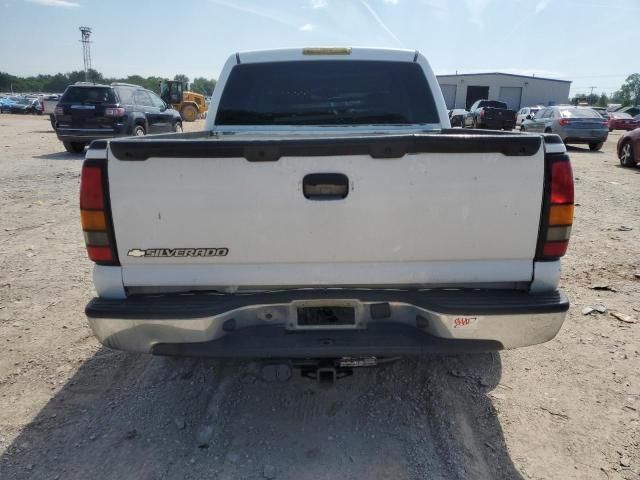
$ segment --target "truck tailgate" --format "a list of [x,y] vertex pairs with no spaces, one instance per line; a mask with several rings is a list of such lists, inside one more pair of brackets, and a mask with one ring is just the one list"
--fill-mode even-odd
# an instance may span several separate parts
[[[424,135],[266,140],[232,140],[180,138],[117,140],[108,144],[108,176],[115,237],[125,286],[222,287],[334,285],[451,285],[479,282],[531,282],[540,218],[544,177],[544,148],[540,137],[516,135]],[[314,174],[331,174],[327,176],[307,177]]]

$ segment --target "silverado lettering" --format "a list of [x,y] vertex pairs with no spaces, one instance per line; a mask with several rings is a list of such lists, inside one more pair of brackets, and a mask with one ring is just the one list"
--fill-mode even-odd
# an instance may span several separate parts
[[227,248],[178,248],[176,249],[133,249],[128,251],[128,256],[135,257],[210,257],[225,256],[229,253]]

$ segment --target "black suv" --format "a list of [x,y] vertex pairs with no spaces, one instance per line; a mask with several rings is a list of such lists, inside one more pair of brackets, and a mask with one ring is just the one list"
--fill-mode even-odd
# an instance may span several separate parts
[[151,133],[182,132],[182,121],[179,113],[154,93],[139,86],[119,83],[108,85],[101,85],[86,83],[79,83],[68,86],[56,107],[55,112],[56,131],[58,139],[62,141],[67,151],[80,154],[86,145],[95,139],[123,136],[140,136]]

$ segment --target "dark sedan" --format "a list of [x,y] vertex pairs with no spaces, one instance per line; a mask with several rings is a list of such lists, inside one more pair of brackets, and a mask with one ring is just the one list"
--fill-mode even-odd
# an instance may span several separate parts
[[617,151],[620,162],[621,165],[625,167],[633,167],[640,163],[640,128],[627,132],[620,137],[617,144]]

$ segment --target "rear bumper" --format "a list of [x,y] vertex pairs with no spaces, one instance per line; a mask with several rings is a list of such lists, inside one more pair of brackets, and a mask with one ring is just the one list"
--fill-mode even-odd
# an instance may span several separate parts
[[127,136],[127,132],[125,128],[121,128],[117,127],[112,129],[111,128],[97,129],[78,129],[57,127],[56,132],[57,136],[60,141],[71,142],[80,142],[89,143],[94,140],[112,138],[120,136]]
[[606,142],[608,135],[608,130],[599,131],[596,133],[588,131],[582,131],[573,129],[575,130],[568,130],[560,131],[559,134],[562,139],[565,143],[593,143]]
[[510,121],[504,120],[499,120],[485,119],[481,121],[481,125],[486,128],[498,130],[503,129],[511,129],[515,128],[516,124],[515,120]]
[[[149,296],[132,296],[123,300],[93,299],[85,309],[92,331],[104,345],[115,349],[158,354],[215,357],[271,358],[332,357],[360,355],[375,355],[380,356],[493,351],[542,343],[552,339],[562,326],[570,303],[561,291],[536,294],[514,291],[470,290],[389,290],[306,289],[252,294],[214,294],[208,293]],[[309,329],[297,325],[297,308],[311,305],[332,306],[351,305],[356,311],[354,327],[327,329],[323,327]]]

